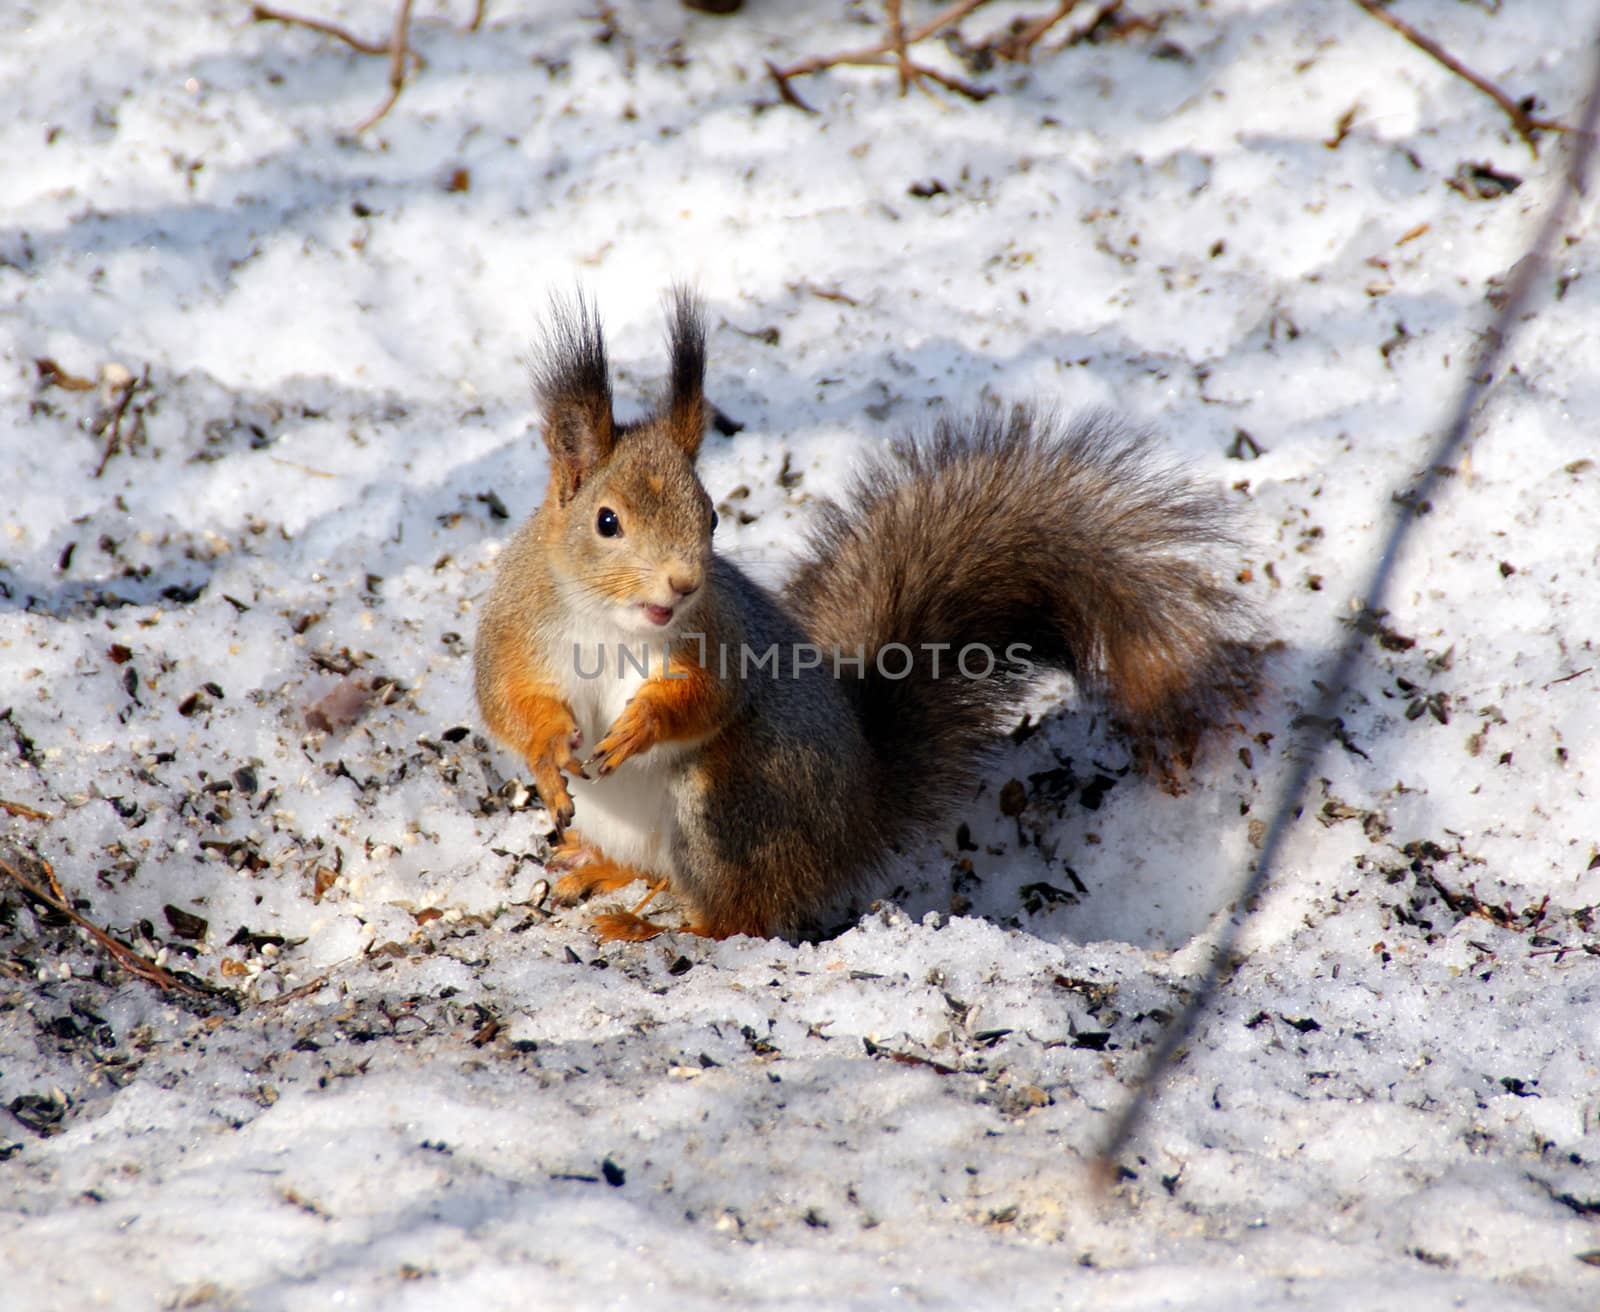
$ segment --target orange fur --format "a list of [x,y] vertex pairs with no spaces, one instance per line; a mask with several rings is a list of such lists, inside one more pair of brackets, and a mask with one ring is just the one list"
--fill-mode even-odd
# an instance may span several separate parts
[[645,942],[668,931],[666,927],[658,925],[631,912],[618,912],[601,913],[590,922],[600,942]]
[[[642,942],[671,931],[669,927],[658,924],[639,915],[635,911],[619,912],[602,913],[593,919],[592,924],[600,941]],[[696,920],[683,927],[682,932],[715,939],[721,939],[740,934],[762,938],[767,932],[755,913],[743,917],[718,921]]]
[[721,939],[737,935],[744,935],[752,937],[765,937],[768,931],[759,910],[752,908],[736,915],[728,914],[718,917],[705,917],[697,919],[688,926],[688,932],[705,937]]
[[549,873],[568,872],[554,884],[549,895],[557,905],[573,905],[596,895],[608,893],[640,881],[650,881],[650,886],[645,896],[627,913],[604,913],[596,918],[596,925],[613,917],[630,917],[645,925],[638,915],[656,896],[670,886],[670,880],[656,878],[634,866],[614,861],[570,828],[555,846],[545,864]]
[[575,753],[582,741],[573,716],[565,702],[546,683],[531,674],[520,663],[500,662],[496,667],[503,672],[493,700],[484,706],[490,729],[522,754],[532,773],[538,795],[561,831],[571,822],[575,810],[562,772],[585,773]]
[[669,663],[666,675],[653,677],[641,685],[589,759],[599,778],[607,775],[629,759],[661,743],[699,740],[710,736],[725,719],[731,695],[724,682],[700,665],[674,654]]
[[614,891],[637,881],[652,879],[649,874],[634,867],[615,862],[597,853],[595,858],[558,880],[552,889],[551,897],[559,904],[571,905],[595,895]]

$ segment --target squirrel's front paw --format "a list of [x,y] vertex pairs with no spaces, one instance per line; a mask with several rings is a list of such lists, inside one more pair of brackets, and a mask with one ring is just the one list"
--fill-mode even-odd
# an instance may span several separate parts
[[637,698],[627,705],[585,764],[595,769],[597,777],[605,777],[627,760],[651,748],[659,740],[653,714]]
[[583,746],[582,734],[574,724],[551,735],[544,748],[530,763],[537,793],[554,822],[558,833],[563,832],[573,819],[575,812],[564,774],[574,774],[581,778],[589,778],[575,753]]

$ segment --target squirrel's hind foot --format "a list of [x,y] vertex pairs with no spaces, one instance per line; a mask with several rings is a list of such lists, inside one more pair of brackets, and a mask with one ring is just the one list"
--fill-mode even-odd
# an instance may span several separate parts
[[595,916],[591,925],[600,942],[645,942],[667,932],[667,927],[655,923],[632,912],[608,912]]
[[573,905],[595,895],[611,892],[639,881],[655,882],[649,874],[636,868],[613,861],[580,841],[569,848],[565,841],[546,865],[550,871],[570,871],[556,881],[551,892],[552,899],[559,905]]
[[567,829],[561,835],[544,864],[546,871],[552,874],[565,874],[603,858],[599,849],[591,844],[575,830]]

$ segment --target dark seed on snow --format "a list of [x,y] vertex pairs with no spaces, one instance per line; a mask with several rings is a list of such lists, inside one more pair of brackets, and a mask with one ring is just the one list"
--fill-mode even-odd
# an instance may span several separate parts
[[56,1095],[23,1094],[12,1100],[8,1107],[14,1117],[26,1127],[43,1136],[48,1136],[58,1132],[67,1109],[67,1103]]
[[162,910],[174,934],[182,938],[199,941],[205,938],[209,928],[207,919],[171,905],[166,905]]
[[81,1036],[83,1031],[76,1020],[70,1015],[63,1015],[43,1024],[41,1029],[52,1037],[64,1040],[72,1040]]

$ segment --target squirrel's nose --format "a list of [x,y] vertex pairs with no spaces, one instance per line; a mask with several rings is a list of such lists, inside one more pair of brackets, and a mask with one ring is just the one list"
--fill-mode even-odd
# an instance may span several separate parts
[[682,598],[687,598],[700,588],[700,579],[682,575],[670,575],[667,581],[670,588]]

